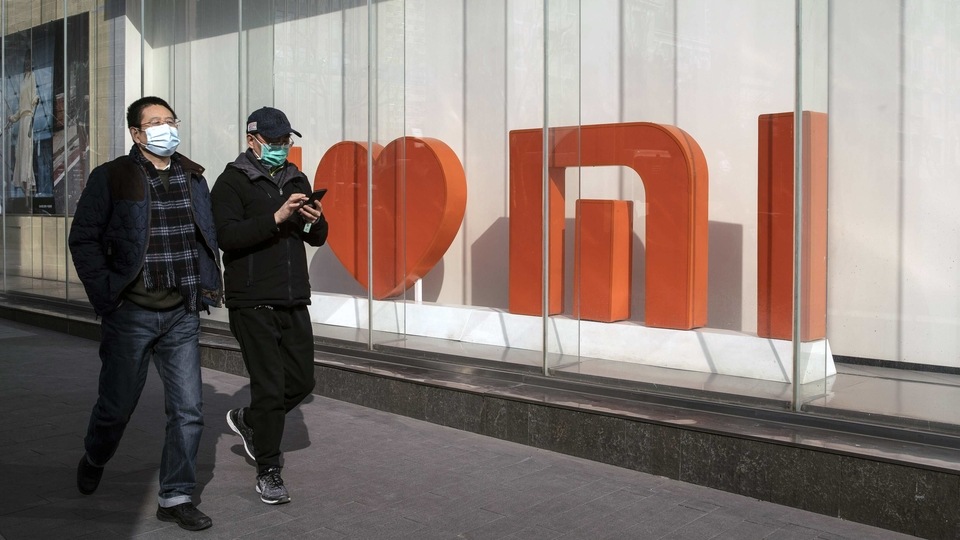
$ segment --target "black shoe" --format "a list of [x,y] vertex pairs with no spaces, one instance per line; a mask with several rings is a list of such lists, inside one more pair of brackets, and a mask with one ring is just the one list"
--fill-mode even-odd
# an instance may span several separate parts
[[212,520],[206,515],[195,507],[192,502],[189,502],[167,508],[159,506],[155,515],[160,521],[171,522],[176,522],[180,528],[192,531],[202,530],[212,526]]
[[244,408],[236,408],[228,411],[226,417],[227,422],[232,431],[241,436],[245,450],[250,459],[256,461],[253,443],[253,429],[248,426],[244,420]]
[[92,494],[97,488],[101,480],[105,468],[92,465],[87,458],[85,453],[79,462],[77,472],[77,486],[80,492],[85,495]]
[[290,502],[290,498],[280,475],[281,467],[271,467],[262,473],[258,474],[256,490],[261,496],[262,502],[269,504],[284,504]]

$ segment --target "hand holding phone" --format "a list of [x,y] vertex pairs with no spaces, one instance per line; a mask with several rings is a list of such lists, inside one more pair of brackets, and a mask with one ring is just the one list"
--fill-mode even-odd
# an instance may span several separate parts
[[[328,189],[320,189],[313,192],[308,198],[303,200],[301,204],[301,208],[300,212],[305,216],[309,216],[306,210],[302,209],[305,205],[315,209],[314,202],[319,201],[324,196]],[[303,228],[303,233],[309,233],[312,226],[311,221],[306,221]]]
[[321,200],[326,193],[328,189],[323,188],[316,191],[312,192],[308,198],[303,200],[302,204],[303,206],[308,205],[313,205],[314,202]]

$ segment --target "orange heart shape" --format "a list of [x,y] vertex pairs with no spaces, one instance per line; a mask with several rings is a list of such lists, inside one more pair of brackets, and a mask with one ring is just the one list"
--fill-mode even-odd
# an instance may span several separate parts
[[368,151],[367,144],[347,141],[336,144],[325,153],[316,170],[313,189],[326,188],[328,192],[324,199],[324,213],[331,228],[327,241],[337,258],[358,282],[373,293],[375,300],[400,295],[435,266],[450,246],[462,223],[466,204],[466,181],[462,165],[454,152],[440,140],[429,138],[401,137],[384,146],[373,145],[373,288],[368,285],[367,249],[368,243],[368,194],[367,171]]

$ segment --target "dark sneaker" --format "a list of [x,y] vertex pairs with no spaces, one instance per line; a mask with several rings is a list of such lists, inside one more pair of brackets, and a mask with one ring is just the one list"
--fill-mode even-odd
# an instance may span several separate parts
[[97,488],[102,478],[104,467],[97,467],[90,463],[85,453],[79,462],[77,472],[77,486],[80,492],[85,495],[92,494]]
[[212,526],[212,520],[206,515],[195,507],[192,502],[190,502],[166,508],[159,506],[156,513],[156,517],[161,521],[170,522],[176,522],[180,528],[192,531],[202,530]]
[[281,467],[272,467],[257,476],[257,482],[256,491],[261,495],[261,499],[264,503],[271,504],[281,504],[290,502],[290,498],[280,475]]
[[231,429],[242,438],[244,448],[247,454],[252,460],[256,461],[253,443],[253,429],[248,426],[244,421],[244,408],[238,408],[227,411],[226,419],[228,424]]

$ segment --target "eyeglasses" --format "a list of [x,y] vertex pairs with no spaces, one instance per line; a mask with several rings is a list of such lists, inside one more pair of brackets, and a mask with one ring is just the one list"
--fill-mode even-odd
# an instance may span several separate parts
[[171,119],[163,121],[157,119],[153,119],[146,123],[140,125],[141,129],[153,127],[157,127],[165,124],[173,128],[177,128],[181,125],[182,121],[178,119]]
[[293,141],[291,137],[287,136],[279,141],[274,142],[270,142],[266,141],[261,138],[256,138],[257,141],[262,145],[270,147],[277,147],[285,149],[290,149],[293,145]]

